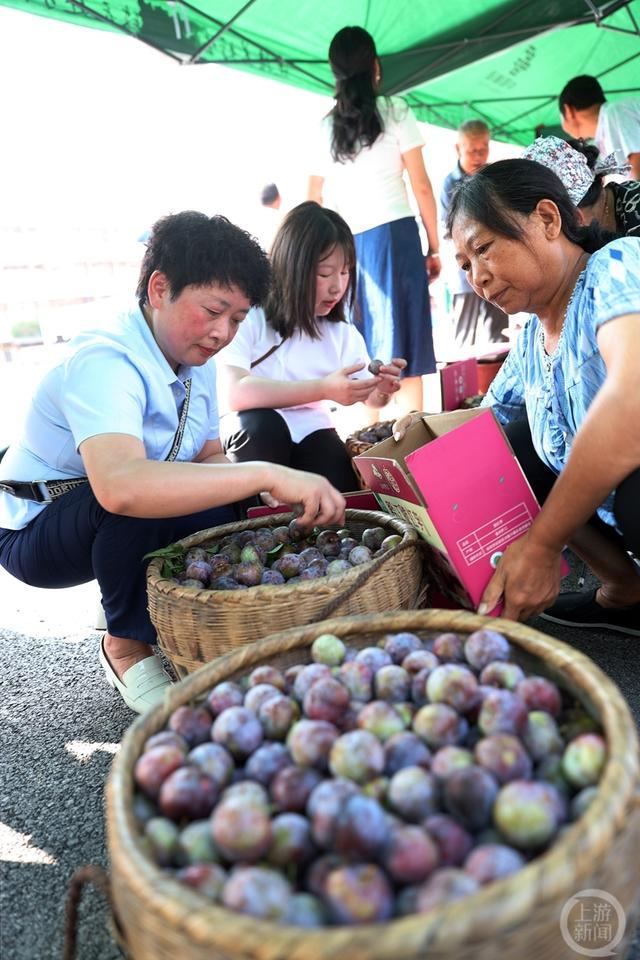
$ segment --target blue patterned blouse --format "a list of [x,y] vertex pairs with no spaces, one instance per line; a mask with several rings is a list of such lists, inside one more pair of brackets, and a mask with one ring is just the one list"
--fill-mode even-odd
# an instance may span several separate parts
[[[502,423],[528,418],[534,447],[541,459],[557,474],[562,470],[570,453],[573,440],[606,376],[606,368],[597,345],[597,334],[601,325],[622,315],[640,312],[640,239],[626,237],[611,242],[592,255],[576,283],[556,351],[549,357],[544,350],[542,325],[535,314],[530,316],[483,401],[483,406],[491,406]],[[608,525],[614,525],[613,492],[597,511]]]

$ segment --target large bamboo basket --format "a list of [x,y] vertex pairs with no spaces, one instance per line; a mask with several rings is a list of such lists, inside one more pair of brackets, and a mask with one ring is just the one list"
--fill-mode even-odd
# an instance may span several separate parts
[[[136,721],[127,733],[113,765],[107,788],[107,823],[115,914],[132,960],[474,960],[576,960],[576,955],[562,938],[559,924],[563,903],[583,889],[603,889],[618,898],[628,917],[625,936],[615,951],[622,958],[632,936],[640,904],[640,824],[638,739],[629,710],[617,687],[589,659],[564,644],[519,624],[456,611],[414,611],[342,618],[283,632],[229,654],[184,680],[169,692],[164,703]],[[608,758],[597,795],[585,814],[544,854],[513,875],[441,910],[374,925],[306,930],[259,921],[210,904],[163,873],[144,855],[132,811],[133,789],[132,769],[146,739],[163,727],[172,709],[197,699],[218,682],[244,675],[260,664],[286,665],[309,661],[309,647],[318,633],[331,632],[359,647],[377,641],[382,633],[407,630],[421,634],[453,630],[465,635],[485,625],[499,629],[515,644],[514,656],[527,670],[548,675],[578,698],[600,722],[608,742]]]
[[[150,617],[157,631],[159,647],[167,656],[181,677],[231,650],[277,631],[310,623],[330,615],[345,615],[416,607],[422,595],[423,554],[418,535],[413,527],[385,513],[373,511],[346,510],[346,525],[358,536],[368,527],[378,526],[403,538],[399,546],[368,563],[342,574],[287,586],[261,586],[239,591],[204,591],[178,585],[161,576],[162,561],[156,558],[148,565],[147,589]],[[293,516],[289,513],[224,525],[199,532],[178,542],[187,548],[213,541],[238,531],[287,523]]]

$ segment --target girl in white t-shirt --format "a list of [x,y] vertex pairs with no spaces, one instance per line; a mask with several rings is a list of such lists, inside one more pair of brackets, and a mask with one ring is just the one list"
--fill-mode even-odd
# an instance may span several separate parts
[[352,233],[340,215],[311,201],[291,209],[278,230],[271,251],[273,283],[264,308],[252,308],[230,344],[217,355],[221,442],[228,457],[235,462],[263,460],[309,470],[325,476],[341,491],[355,489],[357,483],[346,448],[333,427],[326,400],[349,406],[360,401],[374,408],[383,407],[400,385],[400,375],[407,361],[395,357],[373,377],[366,368],[370,361],[363,337],[344,315],[353,304],[355,292],[355,251]]
[[[428,281],[437,279],[440,267],[436,204],[422,154],[424,139],[409,107],[401,98],[381,96],[382,68],[372,36],[360,27],[344,27],[334,36],[329,49],[329,62],[336,81],[334,106],[324,120],[310,162],[308,199],[325,202],[344,217],[354,234],[358,268],[358,323],[371,355],[385,357],[396,355],[407,357],[405,376],[396,404],[401,410],[422,409],[422,376],[436,370],[432,336]],[[428,240],[428,255],[423,256],[419,232],[405,182],[406,173]]]

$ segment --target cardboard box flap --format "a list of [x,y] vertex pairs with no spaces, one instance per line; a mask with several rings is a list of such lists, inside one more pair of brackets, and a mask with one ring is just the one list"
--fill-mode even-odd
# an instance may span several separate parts
[[485,409],[476,408],[465,410],[456,410],[439,414],[425,414],[422,418],[429,440],[445,435],[480,415],[488,413],[492,416],[491,412]]

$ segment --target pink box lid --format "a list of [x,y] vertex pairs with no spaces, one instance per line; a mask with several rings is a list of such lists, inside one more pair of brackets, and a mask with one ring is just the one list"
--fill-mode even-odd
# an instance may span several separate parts
[[540,508],[517,460],[492,412],[486,411],[453,430],[437,438],[407,456],[406,463],[424,497],[429,515],[445,544],[450,560],[473,602],[477,605],[494,571],[497,560],[508,544],[526,532]]

